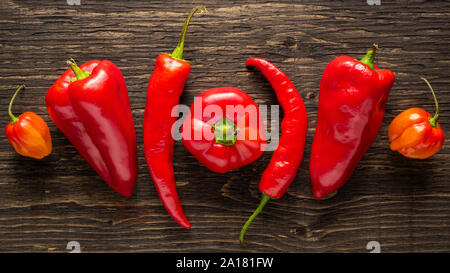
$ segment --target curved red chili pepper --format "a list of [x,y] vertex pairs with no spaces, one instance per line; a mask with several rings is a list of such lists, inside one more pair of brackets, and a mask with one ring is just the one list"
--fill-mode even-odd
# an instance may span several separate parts
[[253,66],[260,70],[263,74],[270,82],[276,94],[278,100],[284,112],[284,116],[281,125],[281,136],[277,147],[274,152],[270,162],[263,174],[259,185],[259,189],[262,193],[262,198],[259,206],[243,227],[240,234],[240,242],[244,244],[244,235],[254,218],[259,214],[270,198],[281,198],[295,177],[303,157],[304,148],[308,125],[306,109],[302,99],[295,87],[288,77],[279,69],[274,65],[268,61],[260,58],[253,58],[246,61],[246,66]]
[[190,19],[199,10],[204,11],[205,7],[200,6],[193,9],[188,16],[184,24],[180,41],[172,54],[161,54],[156,60],[154,71],[150,78],[148,86],[144,118],[144,144],[145,156],[149,170],[157,190],[159,197],[166,209],[176,222],[188,230],[191,225],[184,215],[178,196],[175,185],[175,180],[173,166],[173,147],[174,141],[171,132],[173,123],[176,122],[176,118],[171,116],[172,109],[177,106],[184,87],[185,82],[190,72],[190,64],[182,59],[185,36]]

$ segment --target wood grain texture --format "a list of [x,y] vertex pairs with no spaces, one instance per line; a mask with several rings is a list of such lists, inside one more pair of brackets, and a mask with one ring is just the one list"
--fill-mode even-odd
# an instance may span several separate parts
[[[83,252],[368,252],[366,243],[373,240],[381,242],[381,252],[450,252],[450,153],[447,142],[439,153],[427,160],[409,160],[388,149],[387,126],[393,117],[409,107],[421,106],[433,113],[433,98],[419,77],[426,76],[439,96],[441,112],[440,123],[446,135],[450,136],[449,44],[450,24],[450,3],[446,1],[382,1],[381,6],[368,6],[365,0],[339,1],[187,1],[104,1],[82,0],[80,6],[70,6],[63,0],[0,0],[0,124],[4,126],[8,123],[7,104],[17,85],[24,82],[28,87],[16,100],[13,112],[35,111],[49,123],[55,151],[48,158],[38,161],[21,157],[14,152],[3,133],[0,142],[0,252],[66,252],[67,241],[79,240]],[[208,14],[193,17],[186,42],[184,57],[192,63],[192,69],[180,102],[189,105],[197,94],[214,87],[233,86],[245,91],[259,104],[278,104],[269,83],[258,72],[245,68],[245,60],[251,57],[261,57],[272,61],[290,77],[303,97],[309,116],[309,128],[304,159],[295,181],[282,199],[270,202],[248,231],[246,247],[238,244],[238,235],[242,225],[259,203],[258,181],[271,156],[269,151],[252,164],[226,174],[215,174],[199,164],[180,142],[176,142],[174,164],[179,195],[192,228],[188,231],[181,228],[167,214],[158,197],[147,169],[143,153],[142,128],[147,83],[158,53],[171,51],[175,47],[183,21],[188,11],[197,4],[207,5]],[[50,120],[45,106],[44,97],[47,90],[65,69],[65,60],[72,57],[82,63],[92,59],[109,59],[121,69],[127,83],[138,137],[139,176],[134,195],[128,199],[119,196],[103,182]],[[349,55],[360,59],[373,42],[380,44],[377,65],[395,71],[396,81],[387,104],[386,115],[378,136],[345,186],[332,198],[317,202],[312,196],[308,172],[310,150],[315,130],[320,77],[325,67],[337,55]]]

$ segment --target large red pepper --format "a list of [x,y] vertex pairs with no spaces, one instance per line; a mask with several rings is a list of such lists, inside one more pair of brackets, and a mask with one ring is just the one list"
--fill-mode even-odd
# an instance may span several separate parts
[[107,60],[100,61],[96,60],[85,63],[79,67],[72,61],[66,62],[71,68],[64,73],[46,93],[46,104],[51,119],[104,181],[120,194],[128,198],[132,195],[137,176],[137,155],[136,136],[126,84],[120,70],[111,62]]
[[185,37],[190,19],[199,10],[205,11],[205,8],[200,6],[193,9],[187,17],[183,27],[181,38],[177,46],[172,54],[160,54],[156,60],[154,71],[149,80],[144,117],[144,144],[145,156],[149,170],[157,190],[159,196],[166,209],[176,222],[188,230],[191,225],[184,215],[175,186],[175,180],[173,166],[173,147],[174,141],[172,135],[172,125],[177,119],[171,115],[172,110],[177,106],[184,87],[185,82],[190,72],[190,64],[182,58]]
[[[218,173],[224,173],[251,163],[257,159],[263,152],[265,143],[264,136],[264,129],[263,124],[258,107],[248,94],[238,89],[231,87],[222,87],[208,90],[197,96],[192,105],[190,112],[183,123],[182,132],[182,140],[186,148],[204,165],[211,170]],[[214,107],[214,111],[207,111],[208,107]]]
[[315,135],[312,147],[310,165],[310,174],[313,194],[316,199],[320,199],[338,189],[349,179],[360,160],[375,139],[383,119],[385,110],[385,104],[395,79],[394,75],[391,71],[380,69],[373,64],[377,47],[375,44],[360,62],[348,56],[340,56],[329,63],[323,74],[320,86],[318,115]]
[[244,242],[244,236],[246,231],[254,219],[262,210],[267,203],[271,198],[278,199],[282,197],[296,176],[299,167],[303,157],[304,148],[308,125],[306,109],[302,99],[294,85],[287,76],[278,68],[268,61],[260,58],[254,58],[247,60],[246,65],[255,67],[261,71],[271,84],[276,94],[278,100],[284,112],[284,116],[281,125],[281,135],[278,145],[273,154],[269,164],[262,176],[259,185],[259,189],[262,193],[262,197],[259,205],[242,228],[239,239],[242,245]]

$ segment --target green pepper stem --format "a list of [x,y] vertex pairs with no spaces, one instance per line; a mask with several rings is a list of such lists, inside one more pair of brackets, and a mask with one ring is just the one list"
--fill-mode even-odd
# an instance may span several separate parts
[[223,118],[213,125],[213,129],[215,138],[215,142],[221,144],[228,146],[234,145],[237,139],[238,129],[238,128],[235,123],[234,123],[230,120],[226,118]]
[[74,59],[71,59],[65,62],[71,68],[74,73],[76,77],[75,79],[72,79],[72,81],[85,79],[91,75],[91,73],[87,71],[83,71],[76,63]]
[[260,203],[258,207],[257,208],[244,225],[240,233],[239,242],[243,245],[245,244],[244,237],[245,234],[250,225],[255,218],[262,210],[267,203],[271,198],[271,197],[263,193],[262,194],[262,195]]
[[361,62],[365,64],[371,68],[374,69],[374,63],[376,52],[378,48],[378,46],[377,44],[373,44],[372,47],[360,61]]
[[436,108],[435,115],[431,118],[429,118],[429,121],[431,126],[436,128],[437,126],[436,124],[439,117],[439,107],[437,99],[434,91],[431,85],[426,78],[422,77],[421,79],[425,81],[425,82],[428,86],[432,93],[434,99],[435,105],[435,110]]
[[178,44],[170,56],[173,58],[177,59],[182,60],[184,45],[185,38],[189,23],[193,15],[198,11],[204,12],[207,9],[203,6],[198,6],[193,8],[185,20],[181,35],[181,37],[179,40]]
[[18,88],[15,92],[10,101],[8,109],[8,113],[10,117],[11,121],[11,125],[14,125],[19,119],[13,115],[12,110],[11,111],[13,102],[15,99],[15,98],[20,91],[21,90],[26,86],[23,84],[18,87]]

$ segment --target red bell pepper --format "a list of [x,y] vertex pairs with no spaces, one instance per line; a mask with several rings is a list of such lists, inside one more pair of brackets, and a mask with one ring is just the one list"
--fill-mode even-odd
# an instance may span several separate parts
[[[209,169],[218,173],[224,173],[251,163],[254,161],[263,153],[265,141],[263,124],[258,107],[248,94],[238,89],[231,87],[223,87],[208,90],[197,96],[192,105],[189,113],[183,123],[181,136],[184,146],[204,165]],[[208,107],[214,107],[211,111],[207,111]]]
[[350,177],[359,162],[376,137],[384,116],[386,101],[395,79],[394,75],[391,71],[379,68],[373,64],[377,47],[375,44],[360,62],[348,56],[340,56],[329,63],[323,74],[320,86],[318,116],[316,130],[311,151],[310,172],[313,194],[316,199],[320,199],[341,187]]
[[93,168],[112,188],[125,197],[131,197],[137,177],[137,156],[136,135],[125,81],[119,69],[111,62],[107,60],[100,61],[96,60],[84,64],[79,67],[72,61],[66,62],[71,68],[64,73],[46,93],[46,103],[49,114],[52,120]]

